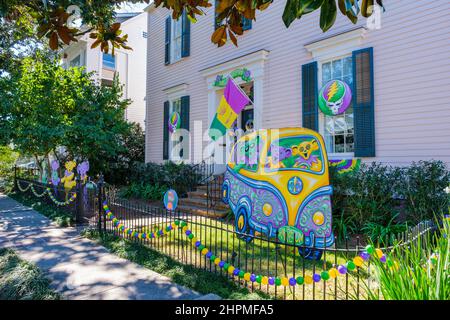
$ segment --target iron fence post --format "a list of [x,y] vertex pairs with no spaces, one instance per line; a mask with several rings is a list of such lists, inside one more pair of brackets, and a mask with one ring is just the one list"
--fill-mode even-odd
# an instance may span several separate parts
[[83,188],[81,180],[79,176],[77,176],[75,180],[76,182],[76,202],[75,219],[77,223],[81,222],[84,215],[84,199]]
[[[102,226],[103,206],[103,183],[104,183],[102,174],[100,174],[98,184],[97,183],[98,189],[98,230],[100,234],[102,231]],[[103,224],[106,225],[106,223]]]
[[17,167],[15,164],[14,169],[14,178],[13,191],[16,191],[17,189]]

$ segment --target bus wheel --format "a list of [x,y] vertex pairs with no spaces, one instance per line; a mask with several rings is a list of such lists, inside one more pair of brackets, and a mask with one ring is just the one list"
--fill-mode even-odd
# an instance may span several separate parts
[[299,254],[305,259],[310,260],[315,260],[317,261],[321,259],[322,254],[322,250],[315,249],[313,248],[303,247],[299,247],[298,250]]
[[235,229],[238,234],[238,237],[243,240],[247,242],[251,242],[253,239],[254,231],[250,226],[248,222],[248,218],[247,211],[244,207],[242,207],[238,209],[238,210],[235,221]]

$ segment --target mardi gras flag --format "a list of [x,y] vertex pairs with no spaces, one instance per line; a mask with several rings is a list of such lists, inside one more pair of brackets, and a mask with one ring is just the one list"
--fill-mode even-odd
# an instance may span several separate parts
[[209,131],[209,136],[215,141],[226,133],[227,129],[230,129],[236,120],[238,115],[247,104],[251,101],[247,95],[237,86],[230,77],[224,90],[224,94],[221,99],[215,116],[211,124]]

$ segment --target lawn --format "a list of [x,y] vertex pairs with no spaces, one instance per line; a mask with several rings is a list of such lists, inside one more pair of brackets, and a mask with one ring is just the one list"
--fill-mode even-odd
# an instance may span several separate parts
[[38,268],[32,264],[20,259],[14,251],[10,249],[0,249],[0,300],[58,300],[62,297],[49,288],[50,281],[46,278]]
[[[313,261],[302,258],[294,248],[269,242],[264,237],[260,237],[249,243],[237,237],[232,223],[199,216],[186,216],[179,219],[188,222],[188,226],[197,239],[209,249],[215,256],[241,270],[263,276],[284,278],[312,276],[339,265],[343,265],[354,257],[356,253],[346,254],[342,252],[327,251],[320,261]],[[361,299],[365,297],[365,290],[368,279],[366,268],[326,281],[294,286],[274,286],[248,281],[227,275],[224,271],[200,253],[184,233],[178,229],[155,239],[135,239],[131,241],[142,247],[148,247],[173,258],[178,263],[204,270],[212,270],[213,274],[225,276],[239,288],[247,288],[255,292],[262,292],[272,297],[283,299],[336,299],[357,298]],[[113,209],[114,214],[125,226],[137,231],[149,233],[157,231],[169,225],[176,218],[169,216],[158,216],[144,215],[131,217],[121,211],[119,206]],[[119,233],[113,231],[112,225],[109,221],[106,227],[118,237]],[[128,256],[124,248],[121,248],[122,255]],[[132,239],[129,235],[125,239]]]

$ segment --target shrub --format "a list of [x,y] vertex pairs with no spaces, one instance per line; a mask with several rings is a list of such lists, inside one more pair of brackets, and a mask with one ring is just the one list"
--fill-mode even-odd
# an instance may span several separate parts
[[0,146],[0,190],[10,191],[13,186],[14,174],[14,166],[18,157],[18,153],[14,152],[9,147],[5,146]]
[[133,183],[129,186],[123,187],[120,192],[119,196],[127,198],[136,198],[150,200],[162,200],[164,194],[168,188],[164,185],[162,186],[158,184],[153,185],[151,184],[146,184],[142,183]]
[[433,219],[435,214],[440,215],[447,211],[448,207],[448,198],[445,189],[448,185],[450,180],[450,173],[447,169],[445,164],[441,161],[421,161],[415,162],[409,167],[403,169],[403,183],[399,184],[398,192],[405,201],[405,208],[408,220],[416,223],[426,219]]

